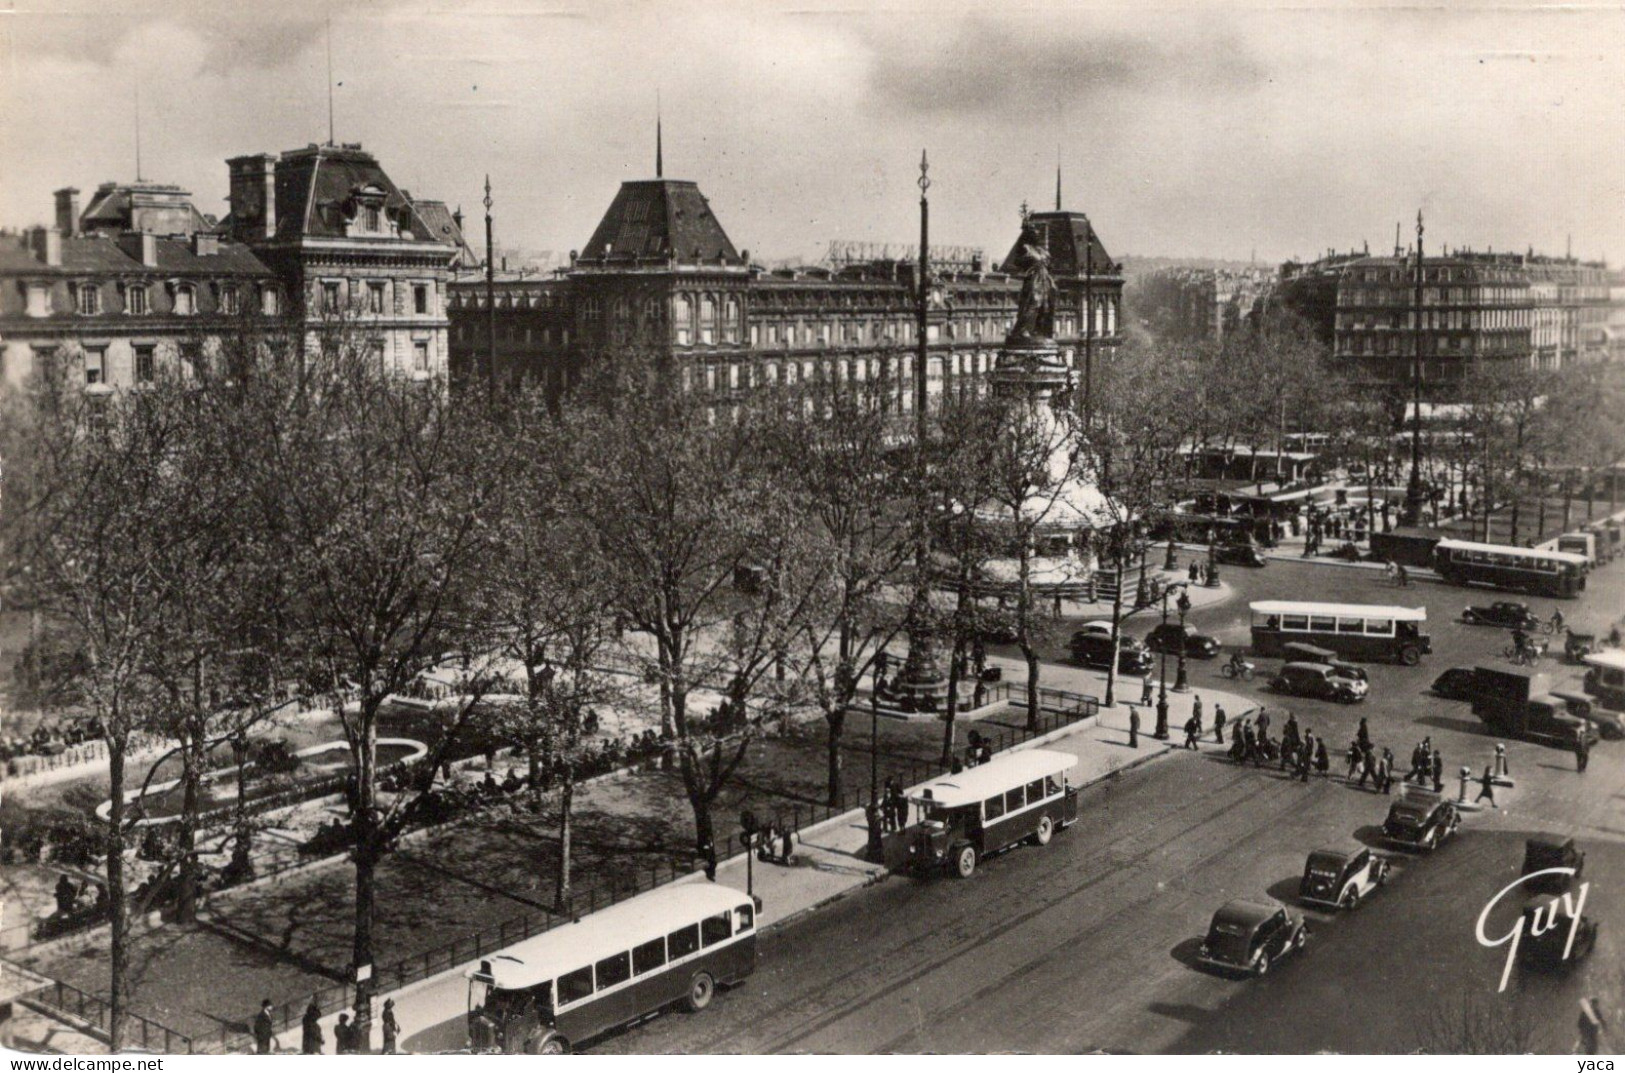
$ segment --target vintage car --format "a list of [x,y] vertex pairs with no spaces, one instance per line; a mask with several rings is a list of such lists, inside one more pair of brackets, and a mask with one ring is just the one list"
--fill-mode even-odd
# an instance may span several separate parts
[[1300,884],[1299,895],[1301,901],[1353,910],[1372,892],[1386,883],[1389,867],[1388,860],[1362,845],[1338,849],[1320,849],[1309,854]]
[[1285,659],[1290,662],[1318,663],[1327,665],[1340,677],[1356,680],[1369,684],[1369,677],[1367,671],[1359,665],[1341,659],[1337,653],[1329,649],[1302,642],[1289,642],[1282,645],[1282,652]]
[[1383,826],[1383,834],[1391,842],[1431,852],[1460,827],[1460,814],[1452,802],[1440,795],[1418,791],[1411,791],[1392,804]]
[[1597,636],[1593,633],[1578,633],[1570,631],[1565,637],[1564,648],[1564,658],[1566,662],[1574,664],[1582,664],[1585,657],[1598,649]]
[[1222,565],[1233,565],[1251,567],[1264,567],[1267,563],[1267,559],[1262,550],[1254,544],[1227,544],[1216,546],[1213,552],[1214,561]]
[[1471,668],[1456,667],[1448,669],[1435,680],[1430,689],[1437,696],[1447,699],[1471,701],[1477,698],[1481,689],[1481,685],[1475,669]]
[[[1104,635],[1091,631],[1080,631],[1073,636],[1069,647],[1074,661],[1083,666],[1105,669],[1111,664],[1112,642],[1109,633]],[[1117,668],[1119,673],[1135,676],[1142,676],[1150,672],[1154,664],[1153,657],[1138,640],[1125,634],[1118,638]]]
[[1600,707],[1596,698],[1572,688],[1553,688],[1550,695],[1564,702],[1569,714],[1578,720],[1591,725],[1599,738],[1606,740],[1625,740],[1625,714]]
[[1524,603],[1513,601],[1500,601],[1487,605],[1468,606],[1463,612],[1462,619],[1464,623],[1530,631],[1538,630],[1542,624],[1539,618]]
[[1146,647],[1155,652],[1178,655],[1182,652],[1186,658],[1210,659],[1217,657],[1221,645],[1216,638],[1202,634],[1189,624],[1163,623],[1152,630],[1145,640]]
[[1527,877],[1550,869],[1567,868],[1574,870],[1572,876],[1556,873],[1541,876],[1524,884],[1529,890],[1559,893],[1568,890],[1584,869],[1585,853],[1578,849],[1573,838],[1557,835],[1541,835],[1526,839],[1525,854],[1521,875]]
[[1547,894],[1532,899],[1524,906],[1521,936],[1518,947],[1518,960],[1522,967],[1544,971],[1555,971],[1571,966],[1586,957],[1595,946],[1598,925],[1582,913],[1577,923],[1570,905],[1562,896]]
[[1340,676],[1329,665],[1316,663],[1287,663],[1270,683],[1271,690],[1282,694],[1335,701],[1342,703],[1355,703],[1364,699],[1368,690],[1365,682]]
[[1024,841],[1047,846],[1056,831],[1077,820],[1077,789],[1067,785],[1065,772],[1079,762],[1076,756],[1063,752],[1035,749],[1000,756],[990,761],[932,781],[910,796],[910,802],[918,807],[923,819],[906,831],[909,870],[919,873],[941,873],[969,878],[982,858]]
[[1214,915],[1206,937],[1199,950],[1200,961],[1216,967],[1247,972],[1260,976],[1268,972],[1272,964],[1287,954],[1304,946],[1309,935],[1302,917],[1276,903],[1233,900],[1224,904]]

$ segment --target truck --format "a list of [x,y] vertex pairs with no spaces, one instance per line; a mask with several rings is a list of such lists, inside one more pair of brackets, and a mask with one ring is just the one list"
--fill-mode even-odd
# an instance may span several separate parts
[[1588,744],[1595,744],[1597,737],[1596,728],[1571,714],[1565,700],[1552,694],[1550,678],[1544,673],[1508,667],[1478,666],[1476,672],[1480,690],[1472,705],[1472,711],[1494,732],[1500,735],[1570,748],[1583,727]]
[[1587,667],[1583,683],[1583,690],[1595,699],[1601,707],[1617,710],[1625,709],[1625,652],[1611,649],[1585,654],[1581,660]]
[[1595,567],[1598,561],[1597,534],[1590,532],[1572,532],[1561,534],[1557,539],[1555,550],[1583,555],[1590,566]]

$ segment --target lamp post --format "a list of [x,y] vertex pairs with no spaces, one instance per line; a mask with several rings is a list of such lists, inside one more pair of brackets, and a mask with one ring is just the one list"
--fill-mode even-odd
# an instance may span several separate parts
[[1180,632],[1179,649],[1177,655],[1176,682],[1173,690],[1180,693],[1189,692],[1186,663],[1184,627],[1186,615],[1191,607],[1191,602],[1188,595],[1188,585],[1182,585],[1179,598],[1176,603]]
[[870,773],[870,802],[876,802],[878,795],[878,692],[872,688],[870,700],[871,722]]
[[[1167,657],[1165,644],[1160,652],[1159,693],[1156,709],[1157,713],[1155,729],[1152,736],[1158,740],[1169,740],[1167,685],[1166,672]],[[1168,623],[1168,595],[1169,589],[1165,588],[1162,594],[1161,607],[1161,617],[1164,628]]]
[[485,209],[486,265],[487,339],[488,346],[487,363],[487,389],[490,397],[494,398],[496,381],[496,342],[497,336],[494,297],[494,254],[491,185],[488,174],[485,179],[483,204]]
[[1415,526],[1420,522],[1423,495],[1421,471],[1421,427],[1424,293],[1423,244],[1424,227],[1422,213],[1418,210],[1416,230],[1416,256],[1414,297],[1415,315],[1412,378],[1413,397],[1412,409],[1411,462],[1404,511],[1404,524]]
[[237,795],[235,840],[231,865],[237,869],[245,869],[249,862],[250,853],[246,807],[246,776],[245,769],[249,746],[246,731],[240,730],[229,739],[236,766],[236,783]]

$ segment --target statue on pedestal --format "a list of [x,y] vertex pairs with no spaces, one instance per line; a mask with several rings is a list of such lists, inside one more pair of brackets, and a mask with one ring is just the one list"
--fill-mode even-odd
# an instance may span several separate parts
[[1050,256],[1044,239],[1037,226],[1025,221],[1012,267],[1023,274],[1024,279],[1018,300],[1018,309],[1014,326],[1009,337],[1009,341],[1047,339],[1054,338],[1055,288],[1049,268]]

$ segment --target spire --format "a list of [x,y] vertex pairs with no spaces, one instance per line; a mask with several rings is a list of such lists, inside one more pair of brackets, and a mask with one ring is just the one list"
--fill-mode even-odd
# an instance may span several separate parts
[[1058,144],[1057,149],[1056,184],[1055,193],[1055,210],[1058,212],[1062,211],[1062,178],[1061,149]]
[[135,177],[137,182],[142,181],[141,107],[139,74],[135,80],[134,95],[134,127],[135,149]]
[[657,115],[656,178],[663,178],[663,137],[661,107],[659,92],[657,89]]
[[1399,256],[1402,248],[1401,243],[1401,223],[1396,220],[1395,230],[1394,253],[1395,257]]
[[327,77],[328,117],[329,121],[328,144],[335,145],[334,98],[332,52],[332,35],[331,16],[329,12],[326,21],[326,53]]

